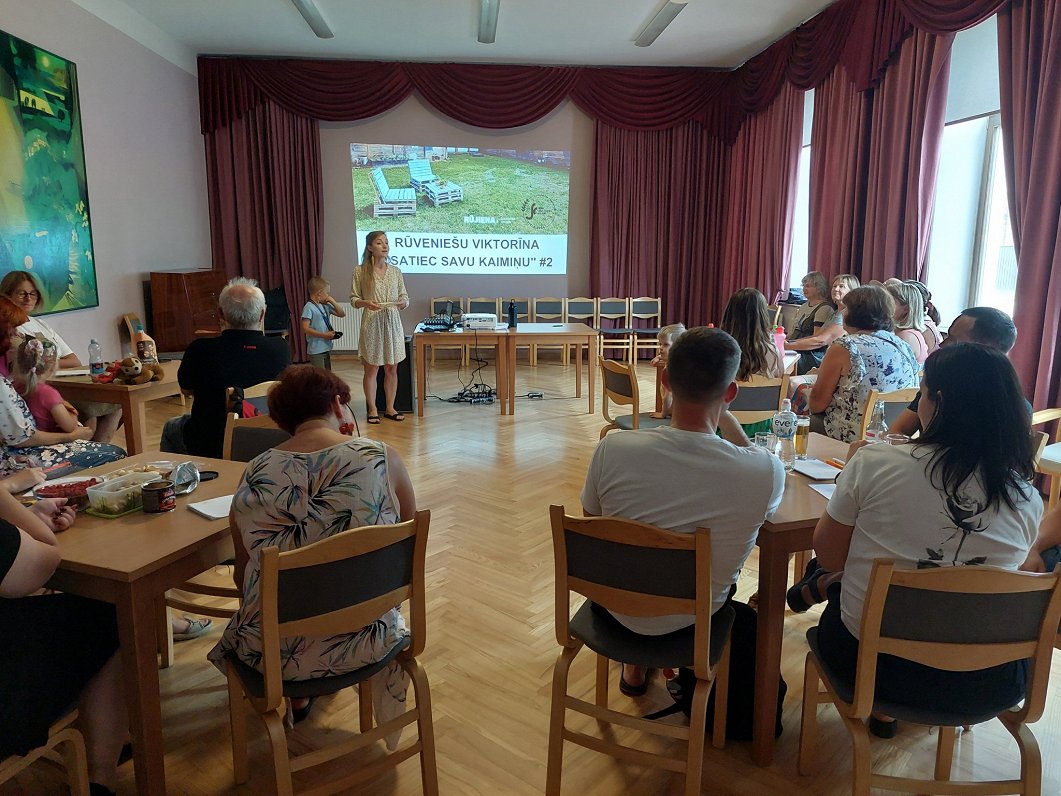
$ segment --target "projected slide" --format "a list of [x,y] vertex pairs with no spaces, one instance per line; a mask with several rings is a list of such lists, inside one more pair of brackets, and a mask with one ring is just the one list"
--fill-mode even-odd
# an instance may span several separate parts
[[356,215],[358,258],[368,232],[379,228],[388,232],[391,262],[406,273],[463,274],[566,274],[570,152],[552,150],[523,151],[461,147],[364,144],[351,144],[352,184]]

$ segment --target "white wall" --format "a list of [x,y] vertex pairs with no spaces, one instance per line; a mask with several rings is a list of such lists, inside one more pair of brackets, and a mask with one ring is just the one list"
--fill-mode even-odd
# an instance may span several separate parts
[[[487,130],[464,125],[438,113],[413,96],[392,111],[358,123],[321,123],[321,146],[324,200],[323,215],[324,253],[323,276],[330,281],[335,298],[348,301],[354,266],[360,261],[360,252],[355,252],[356,232],[351,181],[350,143],[428,144],[525,150],[538,149],[570,150],[571,154],[569,213],[568,264],[567,275],[449,275],[409,274],[405,278],[412,305],[402,316],[407,331],[427,315],[431,296],[507,297],[586,296],[589,283],[590,212],[593,146],[593,122],[568,101],[540,122],[513,130]],[[386,229],[386,219],[379,219],[379,228]],[[291,301],[293,309],[302,302]]]
[[100,297],[100,307],[54,314],[46,318],[85,361],[89,337],[99,338],[107,358],[120,354],[117,322],[124,312],[144,313],[141,284],[151,270],[177,270],[211,267],[203,143],[199,130],[197,77],[171,64],[68,0],[0,0],[0,28],[77,64],[96,271]]

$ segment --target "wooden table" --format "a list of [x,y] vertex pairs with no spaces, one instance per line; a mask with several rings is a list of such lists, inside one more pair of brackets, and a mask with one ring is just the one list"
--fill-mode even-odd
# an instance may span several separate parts
[[[164,596],[166,591],[219,563],[229,542],[228,519],[208,520],[188,510],[186,504],[233,493],[244,470],[245,463],[191,457],[202,466],[219,472],[219,478],[201,484],[191,495],[178,497],[178,509],[164,514],[145,514],[138,512],[111,521],[80,513],[73,527],[57,536],[62,560],[48,587],[115,604],[117,611],[120,643],[132,733],[137,789],[140,794],[166,794],[157,652],[156,625],[165,614]],[[87,475],[107,472],[134,464],[165,458],[165,454],[150,452],[83,472]]]
[[138,385],[93,383],[89,376],[56,377],[47,381],[69,401],[94,401],[118,404],[122,410],[126,440],[126,450],[131,455],[139,454],[145,449],[146,421],[145,404],[151,400],[181,394],[177,379],[180,361],[161,362],[166,374],[162,380]]
[[477,347],[493,347],[496,351],[497,398],[503,415],[509,413],[505,391],[508,382],[506,378],[508,354],[507,339],[508,329],[471,329],[465,330],[459,327],[445,332],[424,332],[419,325],[414,329],[415,360],[417,387],[417,416],[423,418],[426,388],[427,351],[432,345],[459,346],[470,349]]
[[[758,609],[755,680],[755,712],[753,724],[752,756],[757,765],[766,766],[772,762],[775,741],[774,737],[786,599],[789,554],[811,549],[814,528],[826,507],[827,500],[809,487],[814,481],[794,472],[787,476],[783,499],[773,517],[765,522],[758,535],[759,559]],[[807,451],[812,458],[846,457],[848,445],[820,434],[811,433]]]
[[541,344],[546,345],[568,344],[575,347],[576,383],[576,398],[581,397],[582,381],[582,350],[584,346],[588,352],[588,414],[594,413],[596,357],[598,331],[582,323],[521,323],[514,329],[507,330],[508,353],[507,362],[511,364],[508,373],[507,391],[510,415],[515,412],[516,351],[517,345]]

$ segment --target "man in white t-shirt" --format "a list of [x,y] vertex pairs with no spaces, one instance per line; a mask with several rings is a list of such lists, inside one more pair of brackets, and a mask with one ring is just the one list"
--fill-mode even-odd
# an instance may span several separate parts
[[[780,461],[762,448],[736,446],[715,434],[721,417],[738,392],[735,380],[741,349],[731,336],[720,330],[701,327],[687,331],[671,348],[662,380],[673,396],[671,426],[647,430],[613,432],[599,443],[590,464],[581,498],[586,515],[622,516],[678,532],[693,533],[697,527],[711,528],[713,612],[719,610],[755,542],[761,523],[775,511],[783,494],[785,473]],[[647,635],[662,635],[687,627],[695,620],[691,614],[649,618],[616,615],[616,619],[633,631]],[[639,667],[625,665],[620,689],[629,696],[645,692],[645,671]]]

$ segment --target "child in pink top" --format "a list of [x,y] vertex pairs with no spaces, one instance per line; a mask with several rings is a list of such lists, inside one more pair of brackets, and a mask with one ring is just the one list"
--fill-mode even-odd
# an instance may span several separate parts
[[33,417],[38,430],[48,432],[73,432],[79,425],[76,410],[66,403],[58,391],[45,382],[55,374],[58,365],[57,350],[53,342],[39,338],[28,338],[19,345],[14,360],[11,364],[11,376],[14,387],[23,397]]

